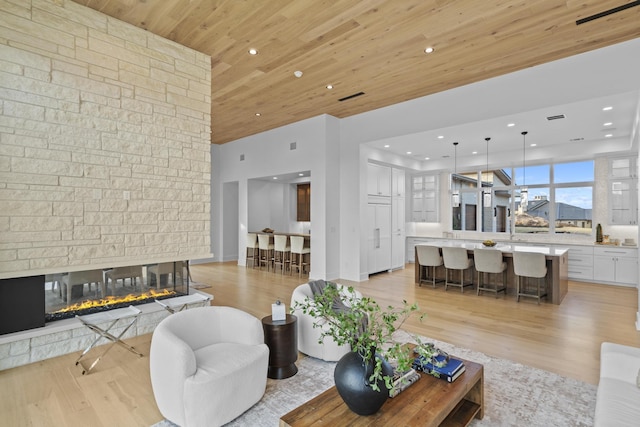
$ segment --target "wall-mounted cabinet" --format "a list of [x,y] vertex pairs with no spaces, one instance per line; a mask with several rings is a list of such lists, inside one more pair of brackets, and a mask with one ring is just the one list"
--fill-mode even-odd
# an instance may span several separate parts
[[637,157],[622,157],[620,158],[609,158],[609,172],[608,174],[609,178],[637,178],[638,174],[637,165]]
[[412,198],[411,221],[416,222],[439,222],[438,207],[438,175],[420,175],[412,177],[412,183],[411,192]]
[[310,183],[303,184],[297,184],[297,221],[302,222],[310,222]]
[[391,195],[392,175],[390,167],[378,165],[372,163],[368,163],[368,195],[390,197]]
[[638,189],[637,166],[637,159],[633,157],[626,157],[624,158],[613,158],[609,159],[608,197],[609,220],[609,224],[622,225],[638,225]]
[[405,174],[404,170],[393,168],[392,171],[392,186],[391,193],[392,197],[405,198]]

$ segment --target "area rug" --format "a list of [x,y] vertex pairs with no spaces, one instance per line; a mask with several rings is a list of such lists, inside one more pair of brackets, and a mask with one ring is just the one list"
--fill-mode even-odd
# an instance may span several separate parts
[[[596,395],[596,386],[571,379],[546,371],[486,355],[482,353],[454,346],[444,342],[421,337],[422,341],[432,342],[446,352],[484,365],[484,388],[485,408],[483,420],[472,420],[471,426],[481,427],[490,426],[577,426],[592,426]],[[278,427],[280,417],[334,385],[333,374],[335,364],[309,357],[302,357],[296,363],[299,370],[295,376],[282,380],[268,380],[265,395],[260,401],[241,416],[226,426],[232,427]],[[400,331],[393,337],[400,342],[415,342],[409,334]],[[152,427],[174,427],[172,423],[163,420]]]

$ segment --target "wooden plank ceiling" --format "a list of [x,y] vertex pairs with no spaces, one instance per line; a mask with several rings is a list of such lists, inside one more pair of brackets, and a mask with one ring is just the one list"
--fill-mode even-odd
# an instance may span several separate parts
[[[640,7],[633,7],[581,25],[576,24],[577,20],[633,2],[622,0],[491,0],[338,0],[334,1],[290,0],[73,0],[79,3],[212,56],[212,142],[220,144],[322,114],[342,118],[471,83],[635,38],[640,36]],[[341,102],[337,100],[359,92],[365,95]],[[431,46],[436,50],[427,56],[423,50]],[[301,79],[294,76],[296,69],[303,72]],[[259,53],[254,56],[247,54],[254,47]]]

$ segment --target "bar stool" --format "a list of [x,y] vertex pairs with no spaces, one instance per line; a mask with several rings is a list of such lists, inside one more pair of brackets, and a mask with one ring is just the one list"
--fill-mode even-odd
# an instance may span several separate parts
[[[494,292],[497,298],[500,291],[506,293],[507,264],[503,259],[502,252],[496,249],[482,248],[474,249],[474,260],[475,268],[478,273],[477,286],[477,296],[482,291]],[[490,275],[502,273],[502,283],[498,285],[497,278],[494,284],[490,284]],[[485,284],[483,279],[486,273],[489,277],[489,283]]]
[[[521,296],[535,298],[537,299],[538,304],[540,304],[540,299],[547,296],[547,271],[545,255],[541,253],[525,252],[513,251],[513,258],[514,272],[517,278],[516,293],[518,303]],[[527,286],[522,287],[522,278],[537,278],[535,291]],[[541,280],[544,284],[541,290]]]
[[266,234],[259,234],[258,236],[259,258],[260,270],[263,264],[266,264],[268,271],[269,271],[273,261],[273,256],[274,244],[270,243],[270,235]]
[[[436,279],[436,268],[443,265],[443,260],[439,247],[424,245],[416,245],[417,260],[419,265],[419,279],[418,283],[420,287],[423,281],[431,281],[434,288],[436,287],[436,283],[444,281],[443,279]],[[430,266],[432,269],[432,274],[430,280],[428,277],[428,270]]]
[[255,268],[256,263],[259,259],[259,254],[258,235],[255,233],[247,233],[246,248],[246,258],[245,267],[247,267],[250,259],[252,264],[252,268]]
[[[462,247],[443,247],[442,249],[444,265],[446,270],[445,279],[445,292],[448,286],[453,286],[460,287],[462,292],[464,291],[464,287],[473,286],[473,274],[472,270],[474,263],[474,261],[468,257],[467,249]],[[460,275],[460,282],[449,282],[449,273],[453,270],[458,270]],[[465,283],[464,274],[467,270],[471,272],[471,277],[469,281]]]
[[285,235],[274,235],[274,255],[273,260],[274,268],[274,272],[278,265],[283,275],[290,261],[291,247],[287,243],[288,237]]
[[[298,269],[299,277],[300,277],[305,265],[310,267],[310,248],[304,248],[304,238],[301,236],[291,236],[291,253],[290,268],[292,274],[294,266]],[[305,260],[305,255],[308,255],[308,261]]]

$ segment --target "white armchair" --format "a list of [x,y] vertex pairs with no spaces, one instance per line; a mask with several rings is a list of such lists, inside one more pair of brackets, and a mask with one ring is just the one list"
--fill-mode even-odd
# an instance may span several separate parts
[[[322,324],[322,319],[317,319],[305,314],[300,310],[296,310],[292,313],[297,317],[298,345],[299,351],[310,356],[327,361],[338,361],[345,354],[351,351],[350,345],[338,346],[336,342],[330,337],[325,337],[323,342],[319,344],[319,339],[322,332],[322,327],[314,327],[314,323]],[[308,282],[297,287],[292,294],[291,307],[294,307],[296,301],[301,302],[308,298],[313,300],[313,294]],[[346,295],[348,291],[346,286],[336,284],[342,293]],[[362,294],[354,289],[354,293],[357,298],[362,298]]]
[[594,426],[603,427],[637,426],[640,419],[640,348],[607,342],[603,342],[601,346],[600,367],[600,376],[597,393],[594,421]]
[[173,314],[161,321],[153,333],[150,352],[150,370],[152,387],[158,408],[166,419],[183,427],[198,426],[218,426],[229,422],[240,415],[260,400],[264,394],[266,387],[269,350],[264,341],[264,335],[261,321],[246,312],[230,307],[211,306],[191,309]]

